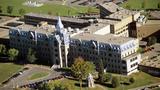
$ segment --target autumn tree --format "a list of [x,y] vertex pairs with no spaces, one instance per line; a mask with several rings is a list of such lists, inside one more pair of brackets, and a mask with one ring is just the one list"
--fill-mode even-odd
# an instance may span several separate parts
[[81,90],[82,90],[82,81],[84,77],[85,79],[88,75],[88,74],[93,72],[95,68],[95,66],[92,62],[86,61],[84,61],[84,59],[80,57],[76,58],[72,66],[71,65],[71,70],[74,76],[79,79],[80,83],[80,86]]

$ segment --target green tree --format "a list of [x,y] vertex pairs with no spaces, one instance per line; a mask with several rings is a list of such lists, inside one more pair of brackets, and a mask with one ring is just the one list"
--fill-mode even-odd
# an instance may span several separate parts
[[10,60],[11,61],[15,60],[19,53],[20,52],[16,49],[12,48],[8,50],[9,61]]
[[50,11],[48,11],[48,15],[52,15],[52,12]]
[[99,79],[100,83],[102,83],[106,80],[104,80],[105,78],[104,71],[104,67],[102,59],[100,59],[98,66],[98,81]]
[[111,83],[112,83],[112,87],[115,88],[119,86],[120,85],[119,81],[117,77],[113,77]]
[[93,72],[95,68],[95,66],[92,62],[86,61],[84,61],[84,59],[80,57],[78,58],[76,58],[72,66],[71,65],[71,70],[74,76],[79,79],[80,83],[80,86],[81,90],[82,90],[82,81],[84,77],[85,79],[88,75],[88,74]]
[[51,90],[75,90],[75,87],[73,83],[66,81],[60,82],[62,81],[56,80],[54,81],[52,81],[47,84],[51,87]]
[[137,51],[137,53],[143,53],[144,52],[143,48],[139,47]]
[[2,7],[1,5],[0,7],[0,13],[2,13],[3,12]]
[[27,57],[27,61],[30,63],[34,63],[37,59],[36,57],[36,53],[33,49],[29,48],[28,51]]
[[112,77],[112,74],[108,73],[105,73],[104,76],[104,81],[109,82],[107,81],[111,81]]
[[134,83],[135,81],[135,80],[132,76],[129,80],[130,83]]
[[152,45],[156,43],[157,43],[157,38],[154,36],[150,36],[152,37],[149,37],[148,41],[148,45]]
[[25,9],[22,8],[18,10],[18,12],[21,16],[25,14],[26,10],[25,12]]
[[143,1],[141,6],[144,10],[146,6],[146,0],[143,0]]
[[51,89],[48,84],[49,83],[43,83],[38,85],[38,90],[51,90]]
[[158,8],[160,8],[160,1],[158,4]]
[[127,9],[131,9],[130,5],[128,3],[126,6]]
[[6,49],[5,45],[1,44],[0,45],[0,56],[7,54],[6,53]]
[[7,13],[12,14],[13,10],[13,6],[7,6]]

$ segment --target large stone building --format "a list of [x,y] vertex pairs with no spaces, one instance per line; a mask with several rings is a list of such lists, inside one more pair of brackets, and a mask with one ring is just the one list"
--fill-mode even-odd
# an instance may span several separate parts
[[32,48],[36,50],[37,52],[38,58],[45,60],[45,61],[53,64],[54,65],[58,65],[61,67],[65,67],[69,65],[76,57],[80,56],[87,60],[91,60],[95,63],[99,60],[97,59],[102,59],[104,63],[106,71],[107,71],[124,74],[128,75],[132,73],[137,71],[137,68],[140,61],[140,56],[141,55],[136,52],[139,46],[139,42],[138,39],[123,37],[119,37],[113,34],[110,34],[110,26],[102,23],[94,24],[80,30],[76,29],[65,29],[59,17],[56,27],[55,27],[51,25],[45,25],[45,21],[40,25],[36,27],[28,25],[22,25],[16,28],[12,28],[9,33],[10,37],[10,46],[19,50],[22,57],[26,57],[28,50],[28,48]]
[[[101,30],[102,26],[101,24],[97,24],[85,28],[83,33],[75,35],[76,36],[71,37],[70,42],[69,57],[71,61],[76,57],[80,56],[87,60],[89,60],[94,61],[95,65],[101,58],[103,62],[105,67],[106,72],[107,71],[112,72],[129,75],[130,74],[137,71],[138,64],[140,63],[141,59],[141,57],[139,53],[137,53],[137,49],[139,48],[139,40],[134,38],[129,38],[113,35],[115,34],[110,34],[107,30],[107,29],[104,31]],[[86,30],[88,31],[85,31]]]
[[[73,63],[74,58],[76,58],[80,56],[87,60],[93,61],[96,64],[101,59],[102,59],[105,67],[104,67],[106,71],[117,73],[128,75],[132,73],[137,71],[138,64],[139,64],[141,60],[141,56],[138,52],[137,54],[137,50],[139,47],[139,40],[135,38],[129,38],[129,29],[133,22],[134,23],[139,15],[139,13],[135,12],[131,12],[128,10],[123,9],[123,10],[113,12],[109,15],[104,17],[104,19],[97,19],[97,23],[87,23],[88,21],[84,20],[75,21],[71,21],[74,19],[67,19],[63,18],[65,24],[63,25],[60,18],[58,18],[58,21],[50,17],[48,19],[44,19],[44,18],[40,16],[35,14],[31,14],[31,16],[25,16],[26,20],[26,23],[32,23],[31,19],[29,18],[35,18],[37,17],[36,22],[34,20],[33,23],[37,24],[39,24],[34,26],[32,25],[26,25],[26,24],[10,29],[10,45],[12,48],[16,48],[20,51],[21,57],[25,58],[27,54],[29,48],[32,48],[36,50],[38,57],[39,58],[45,60],[45,62],[51,63],[53,65],[58,65],[61,67],[66,67],[72,63]],[[48,25],[47,22],[51,24],[53,20],[54,25]],[[70,25],[74,26],[72,29]],[[82,27],[79,30],[78,27]],[[77,22],[75,23],[73,25],[73,22]],[[79,26],[76,28],[77,24]],[[86,22],[86,23],[85,25],[84,21]],[[57,21],[56,23],[54,22]]]

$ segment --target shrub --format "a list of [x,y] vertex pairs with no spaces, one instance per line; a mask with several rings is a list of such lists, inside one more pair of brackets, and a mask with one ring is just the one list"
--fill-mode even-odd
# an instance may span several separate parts
[[135,81],[135,80],[132,76],[129,80],[130,83],[134,83]]
[[120,83],[119,82],[118,78],[117,77],[113,77],[111,82],[112,84],[113,89],[114,88],[118,87]]

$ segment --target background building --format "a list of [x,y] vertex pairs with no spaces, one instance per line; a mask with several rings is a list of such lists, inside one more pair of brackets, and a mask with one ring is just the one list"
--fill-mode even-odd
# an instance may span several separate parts
[[10,39],[10,46],[11,48],[15,48],[19,50],[20,52],[20,56],[25,59],[27,55],[29,47],[35,50],[37,55],[38,59],[43,60],[43,62],[52,64],[60,65],[60,67],[66,67],[67,65],[67,55],[68,51],[67,51],[69,47],[69,36],[64,29],[63,25],[59,17],[56,27],[57,28],[53,27],[55,26],[49,25],[45,22],[41,23],[41,25],[38,25],[38,27],[33,26],[24,24],[24,25],[19,26],[15,28],[11,28],[9,33]]

